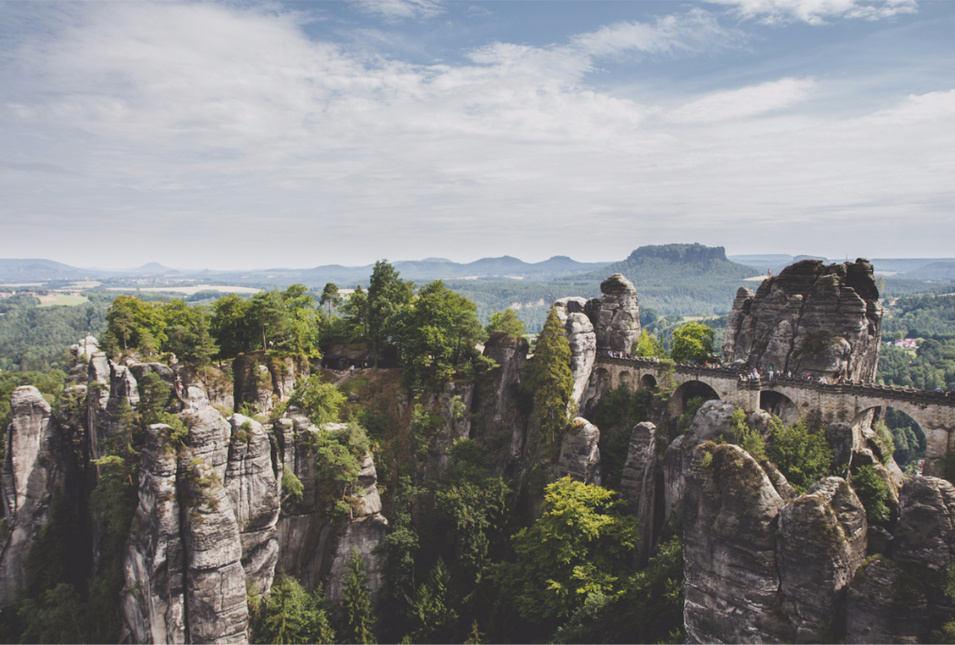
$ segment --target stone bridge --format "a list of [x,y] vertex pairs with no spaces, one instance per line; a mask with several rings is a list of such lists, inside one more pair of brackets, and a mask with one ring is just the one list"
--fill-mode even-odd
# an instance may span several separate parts
[[[905,413],[918,424],[927,441],[925,475],[934,474],[939,461],[952,445],[952,434],[955,429],[955,397],[940,392],[865,384],[824,384],[800,378],[744,379],[732,368],[677,364],[669,377],[677,386],[671,398],[671,415],[679,414],[689,399],[699,396],[710,399],[717,398],[741,407],[748,412],[764,409],[777,415],[789,425],[809,412],[819,410],[827,418],[859,424],[874,411],[890,407]],[[593,370],[593,382],[599,392],[622,385],[632,389],[653,388],[667,378],[665,366],[651,359],[619,358],[598,355]]]

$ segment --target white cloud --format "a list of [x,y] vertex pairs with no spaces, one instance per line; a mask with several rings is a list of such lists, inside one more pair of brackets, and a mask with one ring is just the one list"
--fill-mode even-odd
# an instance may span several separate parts
[[805,100],[811,92],[816,83],[811,79],[785,78],[735,90],[717,92],[692,101],[666,114],[665,118],[670,121],[680,123],[703,123],[746,118],[784,109]]
[[795,20],[802,21],[812,24],[824,24],[827,20],[841,18],[875,20],[889,18],[900,14],[916,12],[917,8],[917,0],[705,0],[708,2],[733,6],[743,19],[756,19],[768,23],[783,23]]
[[[381,59],[306,37],[297,16],[204,4],[84,3],[81,11],[46,34],[29,34],[0,66],[0,194],[5,195],[0,223],[44,222],[35,256],[61,236],[64,248],[95,249],[108,239],[112,253],[127,252],[142,265],[142,243],[196,257],[184,266],[270,264],[305,266],[334,262],[356,265],[381,257],[396,259],[434,256],[473,257],[506,253],[534,260],[561,252],[582,259],[623,257],[640,242],[719,241],[769,226],[777,239],[793,240],[820,226],[832,240],[875,230],[894,214],[912,225],[933,220],[936,241],[955,235],[938,208],[953,199],[955,90],[928,92],[898,100],[894,107],[851,118],[797,111],[809,96],[839,96],[825,79],[786,77],[734,90],[640,102],[593,89],[585,81],[595,59],[633,52],[668,55],[736,42],[707,18],[616,24],[549,47],[497,43],[473,50],[463,64],[420,65]],[[0,257],[27,253],[25,232],[0,240]],[[78,174],[22,171],[53,167]]]
[[429,18],[445,12],[441,0],[349,0],[353,5],[364,13],[377,15],[389,19],[416,19]]

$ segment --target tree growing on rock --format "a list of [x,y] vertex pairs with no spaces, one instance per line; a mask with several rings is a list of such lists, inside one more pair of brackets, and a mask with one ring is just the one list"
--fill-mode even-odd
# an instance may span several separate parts
[[568,408],[573,390],[573,380],[570,367],[571,355],[570,347],[557,314],[556,308],[552,306],[542,329],[536,340],[533,360],[530,364],[527,385],[533,397],[532,419],[539,424],[542,436],[546,438],[550,444],[556,444],[568,421]]

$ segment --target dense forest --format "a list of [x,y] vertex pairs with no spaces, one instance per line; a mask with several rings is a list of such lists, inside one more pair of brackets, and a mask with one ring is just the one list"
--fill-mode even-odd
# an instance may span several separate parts
[[[602,487],[565,478],[547,484],[538,469],[519,480],[493,467],[494,444],[460,438],[447,449],[447,467],[436,474],[424,468],[424,450],[443,421],[422,404],[450,382],[473,382],[496,365],[475,348],[490,337],[524,338],[526,325],[513,310],[493,311],[482,324],[477,304],[438,281],[415,286],[385,261],[376,263],[367,288],[343,297],[331,282],[318,294],[301,285],[261,292],[247,298],[232,294],[196,303],[124,295],[73,307],[40,308],[31,296],[7,297],[0,322],[5,370],[0,376],[0,428],[10,424],[9,394],[19,385],[34,384],[54,407],[67,414],[75,402],[62,401],[66,345],[91,331],[111,357],[170,362],[213,375],[241,354],[255,352],[277,358],[289,356],[312,363],[313,375],[297,383],[293,395],[261,420],[275,419],[293,406],[318,424],[343,423],[310,444],[330,514],[350,514],[337,491],[357,479],[362,454],[373,451],[390,530],[378,549],[388,557],[378,611],[373,611],[361,557],[349,563],[341,604],[330,604],[320,588],[308,592],[295,577],[279,574],[269,596],[249,596],[250,634],[260,642],[682,642],[683,566],[679,518],[664,527],[656,548],[640,559],[639,528],[618,494],[631,428],[653,415],[654,398],[667,392],[609,390],[592,414],[600,433]],[[123,413],[131,431],[109,447],[90,499],[90,512],[106,519],[107,537],[99,574],[71,567],[68,532],[83,519],[65,512],[56,516],[39,545],[50,557],[33,561],[31,584],[0,617],[0,635],[5,641],[46,642],[111,640],[119,635],[118,610],[102,600],[118,593],[118,558],[136,501],[138,460],[147,425],[167,422],[175,435],[187,429],[169,409],[176,402],[171,389],[152,373],[140,383],[140,405]],[[920,387],[951,387],[955,356],[951,297],[919,296],[896,300],[888,310],[884,328],[890,333],[923,334],[916,354],[884,347],[883,382]],[[552,459],[567,425],[570,350],[553,308],[549,308],[535,342],[534,357],[518,395],[523,414],[541,430],[541,456]],[[836,469],[820,418],[807,418],[788,428],[776,421],[767,438],[749,427],[740,410],[733,427],[740,444],[754,456],[771,460],[800,492]],[[640,314],[644,329],[633,353],[663,361],[716,361],[724,317],[698,321],[645,308]],[[925,452],[925,440],[906,417],[892,413],[875,428],[909,471]],[[361,351],[364,366],[392,366],[398,370],[374,370],[337,388],[334,373],[320,368],[322,358],[345,348]],[[859,470],[857,488],[873,523],[888,522],[887,490],[865,470]],[[394,381],[413,408],[405,424],[386,400]],[[671,432],[685,432],[704,399],[690,400]],[[302,482],[287,472],[282,478],[283,495],[301,497]]]

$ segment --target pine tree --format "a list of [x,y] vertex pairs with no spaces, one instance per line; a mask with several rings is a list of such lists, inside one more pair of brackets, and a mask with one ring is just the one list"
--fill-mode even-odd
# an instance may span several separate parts
[[357,549],[353,549],[349,562],[342,591],[341,610],[341,637],[343,642],[350,643],[361,643],[366,644],[375,642],[373,630],[374,620],[366,575],[364,569],[364,561]]
[[529,384],[534,400],[532,417],[540,426],[542,437],[547,438],[549,444],[554,445],[558,442],[561,433],[567,424],[568,407],[573,391],[573,380],[570,368],[571,352],[569,344],[556,312],[556,308],[552,306],[542,329],[537,338],[529,376]]

